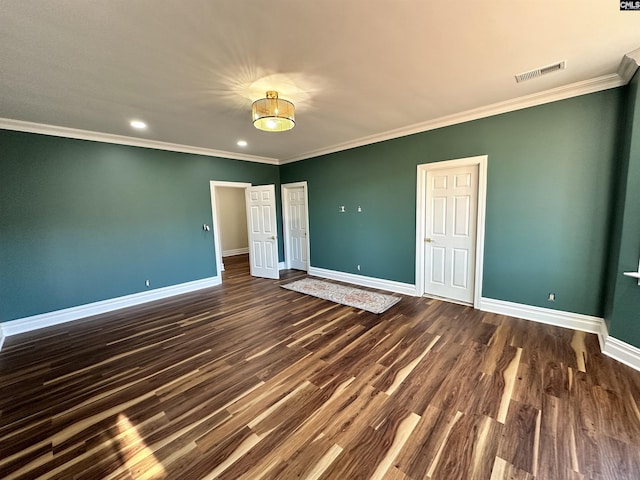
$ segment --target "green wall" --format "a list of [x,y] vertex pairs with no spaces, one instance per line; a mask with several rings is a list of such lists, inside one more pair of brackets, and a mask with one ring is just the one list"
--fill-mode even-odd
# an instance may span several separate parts
[[274,183],[279,191],[279,174],[277,166],[217,158],[9,131],[0,131],[0,322],[121,296],[146,290],[145,279],[151,280],[152,289],[216,276],[213,232],[204,232],[201,225],[212,222],[209,180],[250,182],[257,185]]
[[[311,253],[312,266],[413,284],[415,280],[416,186],[417,164],[488,154],[487,201],[483,297],[597,316],[603,315],[613,176],[616,166],[616,144],[620,128],[622,89],[614,89],[352,149],[282,166],[280,172],[282,183],[308,180]],[[548,292],[556,292],[556,303],[547,302]],[[347,213],[338,213],[339,205],[346,205]],[[356,213],[357,206],[362,206],[363,213]]]
[[[483,297],[604,317],[613,337],[640,347],[640,298],[637,283],[620,272],[636,269],[640,250],[640,81],[637,77],[627,86],[374,144],[277,167],[271,165],[0,130],[0,322],[144,291],[144,281],[150,278],[152,289],[216,276],[213,232],[202,232],[202,224],[211,222],[209,180],[276,184],[307,180],[308,188],[312,266],[412,284],[415,280],[415,225],[416,165],[478,155],[489,155]],[[556,292],[556,303],[547,302],[548,292]],[[278,229],[283,229],[278,205]],[[347,213],[337,212],[343,204]]]
[[626,88],[626,127],[621,142],[621,153],[616,192],[616,203],[614,225],[612,231],[613,236],[610,263],[609,287],[605,311],[605,315],[610,335],[629,344],[640,347],[640,287],[635,279],[623,276],[623,272],[636,271],[640,257],[640,93],[640,75],[637,73]]

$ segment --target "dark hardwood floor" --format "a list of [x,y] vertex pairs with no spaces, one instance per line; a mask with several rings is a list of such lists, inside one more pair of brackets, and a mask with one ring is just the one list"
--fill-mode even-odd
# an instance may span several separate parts
[[283,271],[281,281],[250,278],[245,258],[227,259],[222,286],[9,338],[0,356],[0,479],[110,479],[177,478],[184,480],[221,479],[489,479],[640,479],[640,373],[600,354],[596,336],[488,313],[430,299],[405,297],[381,316],[278,288],[280,284],[303,276],[301,272]]

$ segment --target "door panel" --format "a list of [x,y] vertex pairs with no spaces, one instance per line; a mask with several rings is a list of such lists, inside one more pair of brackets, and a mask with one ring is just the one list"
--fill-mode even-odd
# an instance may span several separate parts
[[459,249],[457,248],[453,250],[452,285],[463,289],[467,287],[467,274],[469,267],[468,260],[469,252],[464,249]]
[[275,185],[265,185],[264,186],[248,187],[245,194],[246,202],[250,250],[249,249],[250,271],[252,276],[279,279],[276,226],[275,203]]
[[255,267],[260,268],[264,267],[262,262],[263,258],[262,247],[262,243],[253,241],[252,246],[251,252],[253,258],[251,264]]
[[424,275],[425,293],[472,304],[474,294],[477,193],[478,189],[478,165],[470,166],[428,171],[426,183],[427,187],[425,203],[426,207],[424,255],[425,263]]
[[446,219],[447,201],[446,197],[442,197],[434,196],[432,204],[433,204],[432,211],[432,233],[438,235],[446,235]]
[[453,234],[456,236],[468,237],[470,233],[469,231],[470,225],[470,196],[458,197],[454,197],[454,216],[453,225],[454,223]]
[[445,279],[445,264],[446,252],[444,248],[436,246],[431,247],[431,267],[431,283],[439,285],[444,285]]

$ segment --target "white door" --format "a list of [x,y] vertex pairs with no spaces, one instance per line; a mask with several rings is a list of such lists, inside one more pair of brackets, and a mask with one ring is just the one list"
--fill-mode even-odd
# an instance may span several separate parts
[[456,168],[428,170],[426,178],[425,227],[424,249],[425,273],[424,283],[425,293],[466,303],[474,303],[475,255],[478,190],[478,164]]
[[275,185],[265,185],[246,188],[246,203],[249,249],[250,270],[251,276],[279,279],[276,219]]
[[307,221],[306,192],[305,187],[297,187],[293,188],[285,188],[285,197],[287,240],[287,260],[289,268],[307,271],[308,267],[308,254]]

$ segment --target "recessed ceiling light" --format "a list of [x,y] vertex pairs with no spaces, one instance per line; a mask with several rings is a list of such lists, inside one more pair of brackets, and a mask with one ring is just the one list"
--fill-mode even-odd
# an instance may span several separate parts
[[147,128],[147,124],[145,122],[138,120],[134,120],[130,122],[131,127],[138,129],[145,129]]
[[248,145],[247,141],[243,140],[239,140],[238,142],[237,140],[237,145],[241,147],[246,147]]

